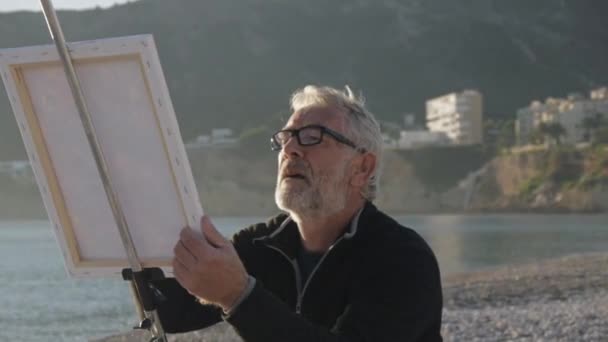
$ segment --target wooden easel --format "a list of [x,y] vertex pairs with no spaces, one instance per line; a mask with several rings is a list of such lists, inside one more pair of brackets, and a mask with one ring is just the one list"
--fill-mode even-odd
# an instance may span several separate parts
[[161,270],[157,268],[144,269],[137,255],[124,214],[120,206],[109,176],[108,169],[98,140],[92,125],[91,116],[85,101],[62,30],[51,0],[40,0],[42,8],[50,33],[62,62],[67,79],[91,150],[102,181],[106,196],[114,217],[115,222],[119,230],[121,239],[127,255],[130,268],[122,270],[123,279],[130,281],[136,299],[141,320],[136,328],[147,329],[152,335],[151,341],[160,342],[167,342],[166,336],[156,309],[156,301],[161,294],[152,285],[151,281],[163,278],[164,276]]

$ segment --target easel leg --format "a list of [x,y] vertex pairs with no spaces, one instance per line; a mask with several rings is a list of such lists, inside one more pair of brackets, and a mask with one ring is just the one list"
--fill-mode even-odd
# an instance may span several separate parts
[[143,309],[143,308],[139,299],[139,296],[136,288],[134,282],[129,282],[129,288],[130,288],[133,300],[136,310],[136,312],[140,322],[144,320],[145,319],[145,315]]
[[138,272],[134,272],[130,269],[123,269],[122,274],[124,280],[128,280],[135,295],[136,302],[136,307],[141,320],[139,325],[134,328],[148,330],[152,335],[151,342],[167,342],[166,336],[156,308],[156,301],[163,298],[156,298],[163,295],[153,288],[150,281],[164,278],[162,270],[155,268],[149,268]]

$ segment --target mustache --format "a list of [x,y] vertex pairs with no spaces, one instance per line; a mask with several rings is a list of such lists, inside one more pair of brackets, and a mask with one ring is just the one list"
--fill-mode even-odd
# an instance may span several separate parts
[[308,179],[310,175],[309,170],[309,165],[305,161],[301,160],[290,160],[292,161],[287,161],[281,165],[280,172],[280,178],[284,178],[287,176],[296,174],[301,175]]

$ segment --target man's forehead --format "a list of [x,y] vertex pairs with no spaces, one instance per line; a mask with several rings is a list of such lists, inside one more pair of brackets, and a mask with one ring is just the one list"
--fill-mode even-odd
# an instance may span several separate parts
[[284,128],[295,128],[315,124],[323,125],[332,128],[338,129],[343,127],[344,123],[344,115],[340,111],[330,107],[309,107],[298,110],[291,115]]

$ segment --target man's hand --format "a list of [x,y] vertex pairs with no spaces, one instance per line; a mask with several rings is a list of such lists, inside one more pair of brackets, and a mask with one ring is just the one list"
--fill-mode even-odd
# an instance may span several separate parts
[[179,240],[174,249],[173,269],[175,277],[180,284],[193,295],[204,301],[221,306],[224,311],[229,310],[247,286],[248,275],[231,242],[227,240],[216,230],[208,216],[202,216],[201,221],[201,228],[202,236],[187,228],[182,229]]

